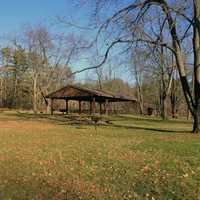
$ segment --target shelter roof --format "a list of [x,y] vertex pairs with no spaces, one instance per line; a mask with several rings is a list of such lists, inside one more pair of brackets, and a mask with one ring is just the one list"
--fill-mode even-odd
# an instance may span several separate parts
[[94,97],[96,102],[103,102],[107,99],[112,102],[119,101],[137,101],[135,98],[129,97],[122,95],[112,93],[107,91],[92,89],[81,87],[74,85],[68,85],[58,90],[47,95],[46,98],[57,99],[75,100],[90,101],[92,101]]

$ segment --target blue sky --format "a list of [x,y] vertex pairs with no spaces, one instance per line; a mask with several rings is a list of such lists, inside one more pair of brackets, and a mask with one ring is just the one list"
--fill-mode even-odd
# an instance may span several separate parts
[[81,24],[88,20],[88,16],[91,14],[90,10],[87,6],[89,4],[83,4],[86,5],[83,9],[79,9],[76,5],[77,0],[5,0],[0,0],[0,20],[1,34],[10,32],[18,30],[22,27],[27,24],[48,23],[48,24],[54,20],[55,20],[55,16],[66,16],[75,19]]
[[[79,23],[81,18],[82,22],[86,16],[84,13],[79,13],[74,9],[75,1],[73,0],[57,0],[59,1],[53,0],[11,0],[3,1],[5,0],[0,0],[1,4],[0,9],[0,36],[8,36],[13,33],[20,33],[24,26],[31,24],[31,25],[44,24],[53,27],[56,31],[60,28],[54,25],[52,26],[50,25],[55,24],[55,16],[61,16],[74,17],[78,19]],[[1,46],[6,45],[6,41],[1,41]],[[69,32],[66,28],[61,30],[65,32]],[[80,79],[83,78],[83,75],[79,75]],[[79,30],[75,30],[78,34]],[[77,65],[82,65],[78,63]]]
[[[20,33],[25,25],[32,24],[30,25],[45,24],[51,25],[55,23],[55,16],[66,16],[70,18],[72,17],[77,23],[81,25],[88,21],[88,18],[91,14],[90,10],[87,6],[82,9],[75,9],[76,0],[11,0],[0,0],[0,28],[1,26],[0,32],[0,36],[6,36],[13,33]],[[79,62],[75,65],[73,70],[76,70],[78,68],[86,67],[84,63]],[[83,80],[87,73],[87,72],[81,74],[77,76],[78,80]],[[52,26],[57,30],[59,31],[59,26]],[[79,34],[80,30],[75,29],[75,33]],[[68,29],[61,29],[67,32],[72,31]],[[130,0],[125,0],[124,2],[128,2]],[[123,79],[127,80],[127,76]],[[5,43],[1,43],[1,45]]]
[[68,13],[71,15],[71,9],[72,1],[68,0],[58,0],[60,1],[52,0],[9,0],[3,1],[5,0],[0,0],[1,4],[0,9],[0,22],[1,32],[5,33],[19,29],[21,25],[22,26],[27,23],[38,23],[42,21],[44,22],[47,21],[52,20],[54,16],[61,14]]

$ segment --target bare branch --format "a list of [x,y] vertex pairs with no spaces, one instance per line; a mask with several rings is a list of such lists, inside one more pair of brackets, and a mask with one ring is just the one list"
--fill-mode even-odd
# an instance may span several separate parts
[[119,40],[117,40],[111,43],[112,44],[108,47],[103,59],[98,65],[90,67],[83,68],[82,70],[78,70],[70,74],[69,77],[73,76],[75,74],[83,72],[88,70],[95,69],[96,69],[102,66],[106,61],[110,51],[115,44],[116,46],[116,44],[121,42],[120,38]]
[[114,45],[116,45],[118,43],[132,43],[132,44],[136,42],[143,42],[155,45],[159,45],[164,47],[167,48],[173,52],[174,52],[174,50],[166,44],[164,43],[159,43],[156,41],[147,40],[143,39],[129,40],[125,40],[119,39],[117,40],[112,42],[110,46],[108,47],[103,59],[100,64],[99,64],[95,66],[89,67],[84,68],[80,70],[78,70],[70,74],[69,77],[70,77],[75,74],[83,72],[89,70],[96,69],[102,66],[106,61],[110,51]]

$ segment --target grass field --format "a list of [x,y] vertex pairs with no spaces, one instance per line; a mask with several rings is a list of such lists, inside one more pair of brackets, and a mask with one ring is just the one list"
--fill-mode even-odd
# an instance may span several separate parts
[[200,136],[191,134],[191,124],[189,121],[177,120],[162,122],[160,119],[131,116],[125,116],[109,117],[113,124],[106,126],[99,126],[96,131],[94,126],[74,124],[71,124],[69,119],[62,117],[53,117],[41,115],[35,116],[35,115],[10,112],[0,113],[0,200],[43,200],[86,199],[84,200],[96,199],[100,200],[109,199],[120,200],[137,199],[184,200],[200,199]]

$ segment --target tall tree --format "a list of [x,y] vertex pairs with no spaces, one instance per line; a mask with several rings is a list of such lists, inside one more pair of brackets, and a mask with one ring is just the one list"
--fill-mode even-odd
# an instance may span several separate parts
[[[88,67],[80,71],[82,71],[99,67],[105,63],[111,49],[118,44],[125,44],[130,45],[137,42],[140,43],[147,43],[152,45],[161,46],[170,50],[174,55],[179,73],[180,80],[187,105],[193,117],[193,133],[200,133],[200,66],[200,16],[200,0],[189,0],[184,2],[161,0],[144,0],[142,1],[134,1],[128,5],[122,7],[116,11],[101,24],[98,32],[98,36],[106,31],[110,31],[112,28],[112,36],[108,38],[111,40],[104,55],[102,62],[98,65],[93,67]],[[185,64],[184,55],[184,39],[188,37],[193,47],[193,56],[194,90],[194,95],[192,95]],[[164,33],[164,38],[161,42],[159,33],[154,18],[157,12],[161,13],[163,27],[166,27],[167,32]],[[98,1],[98,6],[106,3],[109,1]],[[152,30],[148,28],[150,24],[154,24],[154,29]],[[127,27],[131,30],[131,34],[127,34]],[[169,42],[165,42],[165,38],[167,38]],[[189,33],[193,33],[192,37]],[[191,7],[191,2],[193,6]],[[108,44],[107,39],[106,42]]]

